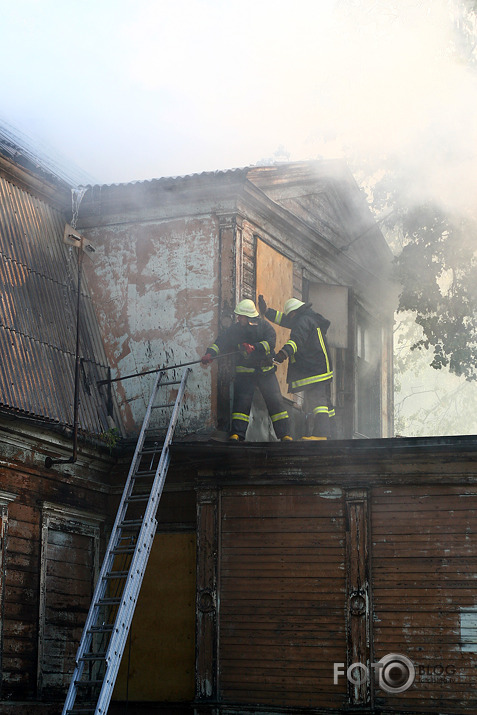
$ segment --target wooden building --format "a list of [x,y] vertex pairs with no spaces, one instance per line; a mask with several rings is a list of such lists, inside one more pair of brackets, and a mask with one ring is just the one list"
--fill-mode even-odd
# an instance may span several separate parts
[[[109,375],[100,333],[84,277],[78,270],[78,251],[64,242],[65,226],[72,216],[72,195],[69,183],[20,149],[8,134],[0,133],[0,580],[0,712],[49,712],[46,702],[56,701],[50,712],[58,712],[58,698],[63,698],[104,548],[104,537],[113,507],[111,473],[117,461],[105,439],[123,431],[114,400],[96,390],[96,381]],[[72,460],[75,384],[78,388],[77,458]],[[81,320],[77,332],[78,294],[80,298]],[[48,459],[56,464],[47,468]]]
[[[344,163],[321,161],[252,168],[118,185],[89,187],[79,207],[78,227],[95,246],[95,261],[86,266],[92,297],[98,313],[108,361],[115,375],[127,375],[164,363],[168,365],[199,359],[218,331],[233,319],[233,309],[238,300],[264,294],[269,304],[280,309],[289,296],[311,301],[314,307],[332,322],[329,332],[335,366],[334,394],[339,437],[390,437],[393,433],[392,330],[395,295],[390,284],[391,253],[366,204],[365,199]],[[215,428],[226,429],[230,415],[230,372],[222,363],[217,374],[198,369],[194,373],[194,389],[190,391],[185,429],[189,433],[209,434]],[[147,400],[148,380],[118,383],[118,400],[127,432],[133,435]],[[278,373],[283,393],[287,394],[284,364]],[[270,439],[265,435],[251,431],[248,439]],[[278,342],[287,340],[287,332],[278,328]]]
[[[291,294],[309,301],[333,322],[330,334],[336,370],[334,389],[340,439],[326,443],[275,443],[258,400],[246,443],[230,446],[219,439],[230,418],[230,366],[193,369],[158,516],[159,525],[109,712],[237,715],[241,713],[474,713],[477,706],[471,685],[476,663],[475,576],[475,442],[474,438],[394,439],[392,421],[392,293],[389,280],[390,254],[354,180],[341,162],[303,162],[109,186],[89,186],[80,203],[75,181],[36,160],[0,134],[1,362],[0,373],[0,711],[6,715],[60,714],[91,593],[149,395],[151,376],[129,378],[100,388],[99,381],[199,359],[219,329],[230,322],[235,301],[261,293],[278,308]],[[395,682],[355,677],[392,654],[411,659],[414,680],[400,693]],[[287,395],[297,438],[304,429],[300,401]],[[67,238],[76,232],[94,248],[93,260],[81,254]],[[76,458],[71,461],[76,387],[79,396]],[[157,416],[155,427],[160,435],[167,422]],[[74,343],[79,314],[79,354]],[[393,663],[401,675],[407,661]]]
[[[274,713],[475,713],[477,699],[473,683],[477,666],[476,591],[477,546],[474,540],[477,508],[476,438],[420,439],[354,440],[317,446],[297,442],[290,446],[246,444],[235,449],[227,445],[214,449],[189,445],[180,447],[181,460],[188,458],[196,464],[198,516],[197,625],[197,712],[226,715]],[[364,666],[372,673],[380,671],[371,664],[382,662],[398,672],[382,670],[383,681],[367,678]],[[351,664],[360,664],[358,671],[345,678]]]

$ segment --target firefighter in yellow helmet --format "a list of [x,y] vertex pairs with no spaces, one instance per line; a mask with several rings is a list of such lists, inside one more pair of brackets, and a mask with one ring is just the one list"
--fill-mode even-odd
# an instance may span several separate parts
[[276,340],[276,333],[272,326],[260,317],[254,302],[249,299],[244,299],[237,304],[234,311],[237,317],[237,321],[221,333],[207,350],[201,361],[203,365],[208,365],[217,355],[237,350],[235,370],[231,431],[229,437],[230,441],[243,441],[248,427],[254,391],[257,387],[264,398],[277,438],[283,441],[291,440],[289,417],[276,375],[276,367],[273,362]]
[[268,307],[262,294],[258,300],[260,313],[274,323],[290,329],[290,337],[275,356],[275,362],[281,363],[288,358],[287,382],[291,393],[304,391],[304,408],[307,415],[313,415],[313,423],[312,434],[301,439],[310,440],[328,440],[332,434],[333,418],[335,414],[331,401],[331,387],[333,376],[332,360],[326,338],[326,334],[330,322],[320,314],[312,310],[311,303],[306,303],[296,298],[290,298],[285,302],[283,312]]

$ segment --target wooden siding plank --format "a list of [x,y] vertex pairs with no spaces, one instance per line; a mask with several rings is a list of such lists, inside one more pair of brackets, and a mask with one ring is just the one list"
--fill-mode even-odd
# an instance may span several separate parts
[[287,705],[305,707],[317,702],[317,692],[320,703],[345,692],[346,685],[332,686],[333,662],[345,660],[345,627],[343,605],[345,590],[344,557],[344,519],[341,498],[325,499],[316,488],[265,488],[245,491],[226,488],[221,497],[220,584],[219,690],[222,699],[240,702],[253,701],[264,704],[280,701]]
[[[410,689],[399,696],[387,695],[386,706],[391,708],[399,702],[402,708],[455,713],[475,711],[475,703],[469,683],[477,666],[477,653],[462,651],[461,644],[460,614],[463,607],[475,608],[475,587],[477,580],[477,545],[474,537],[477,512],[477,489],[473,486],[427,485],[397,486],[374,489],[372,503],[373,559],[373,589],[375,608],[374,630],[377,660],[388,652],[407,654],[416,667],[416,682]],[[433,669],[442,665],[455,669],[454,676],[432,677]]]

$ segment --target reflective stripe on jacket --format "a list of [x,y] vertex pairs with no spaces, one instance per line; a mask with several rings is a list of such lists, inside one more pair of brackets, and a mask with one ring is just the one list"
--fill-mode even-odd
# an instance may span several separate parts
[[326,318],[311,309],[310,304],[307,304],[297,310],[292,317],[272,308],[267,309],[265,316],[273,322],[291,330],[289,338],[281,349],[288,355],[289,360],[287,376],[290,392],[298,392],[315,383],[333,379],[333,371],[331,357],[325,335],[330,323]]
[[[276,336],[274,328],[265,320],[257,318],[256,323],[243,326],[238,323],[234,323],[220,334],[212,345],[207,348],[207,352],[216,355],[237,350],[235,369],[236,373],[254,374],[258,371],[263,372],[275,371],[276,367],[271,360],[275,354]],[[248,355],[242,346],[243,342],[253,345],[255,350]]]

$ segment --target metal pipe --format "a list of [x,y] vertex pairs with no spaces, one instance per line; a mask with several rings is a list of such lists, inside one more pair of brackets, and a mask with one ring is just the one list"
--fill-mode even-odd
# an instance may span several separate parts
[[77,280],[78,284],[77,288],[76,333],[75,362],[75,375],[74,392],[73,415],[73,453],[70,458],[63,460],[54,460],[50,457],[46,457],[45,462],[45,467],[50,468],[55,465],[62,464],[68,464],[75,463],[77,459],[78,427],[80,367],[80,311],[81,289],[81,283],[83,260],[83,255],[82,244],[79,248]]
[[[124,380],[131,378],[155,373],[160,371],[164,371],[184,367],[201,363],[201,359],[193,361],[179,364],[165,367],[161,367],[143,372],[130,374],[124,376],[111,379],[105,379],[96,382],[98,387],[102,385]],[[214,360],[233,355],[237,354],[240,351],[233,351],[231,352],[217,355],[212,357],[212,360]]]

